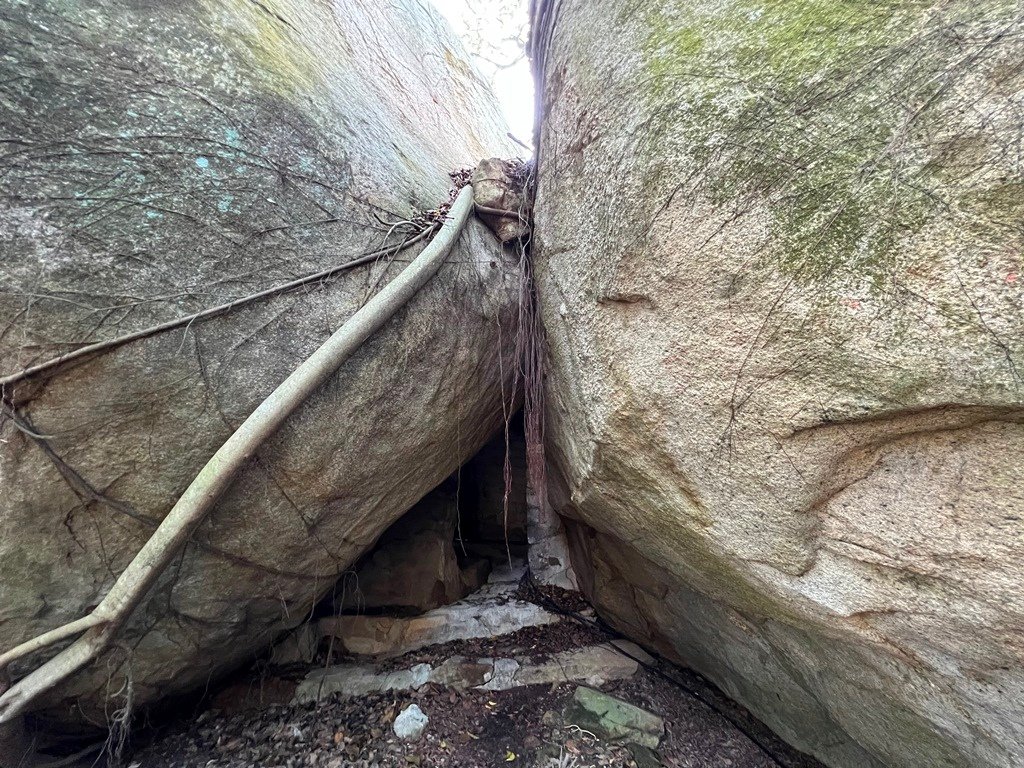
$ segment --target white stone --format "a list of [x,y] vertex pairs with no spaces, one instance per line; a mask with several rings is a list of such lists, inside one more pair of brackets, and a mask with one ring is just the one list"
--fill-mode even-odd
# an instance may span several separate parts
[[483,601],[469,600],[442,607],[412,618],[399,618],[384,616],[338,616],[321,619],[319,626],[323,636],[332,636],[341,642],[348,652],[362,655],[383,656],[396,656],[428,646],[460,640],[499,636],[511,633],[526,627],[544,625],[557,622],[559,617],[532,603],[497,596]]
[[479,687],[486,690],[505,690],[516,686],[516,677],[522,667],[519,662],[513,659],[496,659],[493,665],[492,670],[486,677],[485,683]]
[[631,677],[637,670],[638,664],[608,645],[597,645],[562,652],[536,661],[530,657],[467,659],[455,656],[436,667],[423,663],[410,668],[381,672],[370,664],[349,664],[313,670],[299,683],[293,700],[298,703],[314,701],[330,695],[353,697],[390,690],[415,690],[428,683],[444,685],[455,689],[476,688],[483,690],[506,690],[525,685],[582,682],[596,686],[612,680]]
[[612,680],[631,677],[638,670],[638,664],[607,645],[596,645],[563,652],[537,662],[521,658],[519,667],[510,683],[502,685],[505,681],[501,679],[494,685],[480,686],[486,689],[498,690],[525,685],[571,682],[584,682],[594,687]]
[[404,740],[413,740],[420,737],[430,720],[417,704],[411,704],[399,713],[394,722],[393,729],[395,735]]

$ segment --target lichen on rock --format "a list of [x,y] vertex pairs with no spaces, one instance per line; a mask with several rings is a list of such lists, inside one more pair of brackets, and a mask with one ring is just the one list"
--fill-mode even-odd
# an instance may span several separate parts
[[[179,0],[172,2],[44,0],[10,4],[0,20],[6,47],[0,63],[6,145],[2,165],[7,202],[0,210],[0,356],[3,376],[86,344],[112,339],[253,294],[409,239],[416,229],[406,222],[448,200],[449,171],[510,150],[494,97],[473,71],[447,62],[465,55],[449,27],[422,3]],[[117,648],[39,703],[55,718],[95,722],[130,698],[136,707],[201,686],[249,659],[298,622],[385,528],[475,452],[501,423],[512,359],[498,339],[514,335],[519,271],[481,224],[471,222],[448,263],[398,317],[370,340],[258,451],[118,638]],[[106,351],[78,364],[4,386],[0,436],[0,651],[89,613],[215,450],[271,391],[382,285],[402,269],[411,249],[363,267]],[[17,679],[44,660],[38,653],[10,670]]]
[[1017,152],[1024,87],[1019,9],[1014,3],[654,1],[539,3],[533,40],[544,93],[533,234],[535,269],[548,346],[546,391],[553,502],[569,522],[576,574],[601,615],[638,641],[703,672],[797,746],[836,766],[1016,766],[1024,757],[1024,736],[1014,703],[1023,686],[1015,634],[1022,618],[1022,492],[1013,482],[1024,433],[1024,262],[1015,191],[1023,178]]
[[936,219],[970,220],[993,231],[1000,226],[968,202],[1003,187],[1009,134],[991,123],[1014,119],[1000,108],[1015,77],[1012,48],[999,42],[1015,22],[1012,3],[883,2],[879,3],[731,0],[716,4],[648,4],[643,19],[644,93],[650,120],[645,145],[692,175],[679,194],[695,191],[741,215],[753,208],[764,209],[773,242],[769,255],[781,267],[805,279],[825,279],[837,272],[882,278],[893,270],[913,266],[906,243]]

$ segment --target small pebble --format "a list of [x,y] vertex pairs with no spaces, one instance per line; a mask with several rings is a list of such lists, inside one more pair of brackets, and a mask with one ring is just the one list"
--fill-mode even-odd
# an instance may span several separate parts
[[400,712],[394,721],[393,728],[395,735],[404,740],[413,740],[419,738],[425,729],[429,720],[417,704],[411,704]]

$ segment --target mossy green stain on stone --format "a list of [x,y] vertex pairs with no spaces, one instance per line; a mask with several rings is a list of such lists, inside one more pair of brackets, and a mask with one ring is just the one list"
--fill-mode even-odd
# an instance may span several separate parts
[[[254,68],[277,95],[286,97],[315,88],[322,81],[321,66],[303,35],[297,35],[287,20],[291,10],[289,3],[278,0],[266,0],[256,3],[246,0],[204,0],[214,22],[210,28],[217,29],[222,40],[250,58]],[[222,19],[231,19],[231,24],[224,24]],[[331,56],[339,52],[331,50]]]
[[569,721],[593,731],[606,740],[635,743],[650,748],[657,748],[664,733],[664,722],[661,717],[631,704],[594,689],[579,685],[567,710]]
[[994,218],[1001,216],[1007,220],[1012,220],[1018,227],[1024,216],[1024,180],[1014,180],[996,184],[970,195],[965,196],[965,202],[969,205],[973,205]]
[[868,3],[851,0],[729,0],[723,3],[670,3],[646,15],[644,43],[652,143],[676,147],[687,168],[658,169],[654,174],[661,185],[685,177],[699,179],[699,191],[717,205],[743,209],[766,200],[774,255],[783,270],[813,280],[839,271],[872,277],[890,272],[902,251],[901,244],[955,202],[936,192],[948,180],[940,178],[930,142],[956,92],[956,81],[972,73],[961,65],[971,51],[952,46],[947,34],[971,32],[981,47],[1009,13],[1010,3],[978,3],[937,14],[934,0],[884,0]]

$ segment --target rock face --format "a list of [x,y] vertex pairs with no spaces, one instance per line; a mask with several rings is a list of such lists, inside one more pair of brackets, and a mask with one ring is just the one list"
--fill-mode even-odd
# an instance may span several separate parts
[[664,733],[664,722],[661,717],[591,688],[581,686],[574,692],[573,703],[569,708],[567,716],[568,721],[593,732],[605,739],[632,742],[653,749],[657,748]]
[[331,696],[358,697],[373,693],[396,690],[416,690],[430,684],[450,687],[456,689],[475,688],[492,691],[500,691],[522,686],[553,685],[580,680],[591,685],[602,685],[609,681],[630,678],[640,666],[608,645],[592,645],[536,656],[467,659],[461,656],[453,656],[436,665],[422,661],[407,668],[388,667],[384,669],[373,663],[351,663],[311,669],[295,689],[293,700],[298,703],[318,701]]
[[1015,766],[1024,763],[1024,513],[1020,475],[1024,445],[1024,348],[1021,133],[1023,31],[1016,3],[852,3],[568,0],[537,4],[533,45],[544,88],[535,230],[541,299],[548,338],[548,451],[561,487],[554,501],[572,523],[576,568],[600,613],[636,639],[705,673],[793,743],[835,766]]
[[351,613],[378,612],[382,609],[406,611],[419,613],[455,602],[480,586],[488,573],[481,567],[460,567],[454,541],[459,525],[458,490],[450,480],[426,496],[385,532],[370,555],[360,564],[351,578],[346,577],[341,582],[335,605],[339,610]]
[[[410,618],[348,615],[325,617],[319,621],[319,636],[332,638],[332,645],[348,653],[386,657],[403,655],[413,650],[460,640],[497,637],[524,629],[558,622],[558,616],[530,603],[510,597],[515,585],[509,585],[508,589],[495,590],[489,589],[452,605],[444,606]],[[301,636],[296,638],[296,646],[301,644]]]
[[[5,46],[2,69],[4,207],[0,211],[0,357],[4,374],[95,340],[108,339],[274,286],[404,238],[410,229],[399,222],[447,200],[448,171],[508,152],[494,101],[444,22],[421,2],[246,0],[113,0],[12,3],[0,20]],[[287,627],[295,625],[381,532],[478,449],[501,422],[502,374],[513,370],[500,339],[514,337],[518,268],[481,224],[472,221],[446,267],[386,328],[369,341],[255,457],[127,628],[118,649],[42,703],[60,717],[96,716],[130,688],[136,706],[197,685],[251,657]],[[99,600],[213,451],[275,386],[416,252],[409,250],[390,260],[260,301],[215,319],[135,342],[56,374],[4,388],[5,415],[15,409],[28,434],[5,416],[0,431],[0,649],[81,616]],[[33,659],[13,670],[17,677],[40,661]]]
[[477,212],[503,243],[527,236],[529,232],[529,202],[524,191],[530,169],[522,163],[503,160],[499,158],[490,158],[480,162],[475,169],[471,178]]

